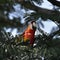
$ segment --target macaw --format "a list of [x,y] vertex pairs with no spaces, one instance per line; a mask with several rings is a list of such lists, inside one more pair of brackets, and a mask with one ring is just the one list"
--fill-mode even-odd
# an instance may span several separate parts
[[33,45],[35,40],[34,37],[36,29],[36,22],[34,21],[32,21],[28,26],[26,30],[25,30],[23,34],[23,38],[24,42],[29,41],[31,46],[32,45]]

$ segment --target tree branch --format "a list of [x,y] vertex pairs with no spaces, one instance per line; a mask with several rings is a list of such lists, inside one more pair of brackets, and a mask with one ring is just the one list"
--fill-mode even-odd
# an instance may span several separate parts
[[60,17],[60,12],[59,11],[55,11],[42,8],[38,7],[33,4],[29,3],[31,2],[26,2],[24,1],[19,3],[21,4],[21,5],[29,9],[35,10],[37,13],[36,12],[35,16],[40,15],[38,16],[46,19],[50,19],[54,21],[56,21],[60,23],[60,19],[59,21]]

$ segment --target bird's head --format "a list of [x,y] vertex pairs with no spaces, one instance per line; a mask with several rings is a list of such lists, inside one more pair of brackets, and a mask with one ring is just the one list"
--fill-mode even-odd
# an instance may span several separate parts
[[36,22],[35,21],[31,21],[32,27],[32,29],[36,30]]

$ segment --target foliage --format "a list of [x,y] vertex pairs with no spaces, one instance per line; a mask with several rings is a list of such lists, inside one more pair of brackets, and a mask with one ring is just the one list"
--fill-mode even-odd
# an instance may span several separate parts
[[[37,60],[35,59],[40,60],[44,60],[42,59],[51,60],[60,60],[60,39],[59,38],[53,39],[54,36],[58,34],[60,37],[60,22],[59,18],[60,20],[60,15],[58,11],[53,11],[52,10],[53,14],[47,14],[43,12],[40,13],[38,12],[34,14],[32,14],[31,13],[30,18],[27,19],[27,20],[31,18],[31,17],[35,18],[36,21],[39,17],[41,17],[46,20],[47,18],[48,20],[48,18],[53,20],[59,23],[57,24],[59,28],[59,30],[53,33],[52,33],[49,35],[40,29],[39,30],[42,34],[43,35],[39,35],[35,37],[35,44],[37,45],[32,48],[28,46],[22,45],[20,44],[22,41],[21,42],[22,38],[19,34],[19,37],[15,37],[11,36],[13,34],[9,33],[8,33],[2,28],[6,27],[6,28],[10,27],[14,29],[15,28],[19,29],[20,28],[23,26],[25,26],[21,24],[19,20],[19,17],[18,19],[14,18],[13,20],[9,20],[8,15],[9,12],[13,11],[12,5],[13,5],[15,1],[11,0],[7,0],[3,1],[5,0],[0,0],[0,9],[1,7],[0,12],[0,60]],[[4,14],[4,11],[7,11],[7,14]],[[39,0],[37,1],[39,4],[40,0]],[[57,12],[55,13],[57,13],[57,15],[53,13]],[[29,4],[28,8],[30,6]],[[16,44],[20,43],[19,44],[19,45]],[[35,1],[36,3],[36,0],[34,0]]]
[[[35,42],[37,44],[35,47],[31,48],[29,46],[21,45],[21,44],[17,45],[16,44],[18,44],[19,42],[16,42],[16,40],[18,40],[18,37],[15,37],[15,38],[11,36],[11,34],[10,33],[8,34],[3,29],[1,30],[0,34],[2,34],[0,35],[0,58],[1,60],[33,60],[33,59],[35,60],[35,59],[41,60],[42,59],[43,60],[43,59],[46,59],[46,60],[53,60],[53,59],[55,60],[56,59],[56,60],[59,60],[60,58],[59,56],[60,56],[59,50],[60,51],[60,39],[53,39],[53,40],[49,40],[49,38],[43,34],[43,35],[36,36],[36,38],[35,38]],[[22,37],[20,37],[20,40]],[[37,41],[39,41],[37,42]],[[22,43],[20,42],[20,43]],[[9,36],[9,37],[8,37]]]

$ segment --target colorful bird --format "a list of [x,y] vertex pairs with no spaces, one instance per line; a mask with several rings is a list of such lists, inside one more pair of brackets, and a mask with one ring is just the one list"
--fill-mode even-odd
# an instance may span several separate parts
[[29,41],[31,46],[32,45],[33,45],[35,40],[34,37],[36,29],[36,22],[34,21],[32,21],[28,26],[26,30],[25,30],[23,34],[23,38],[24,42],[25,42]]

